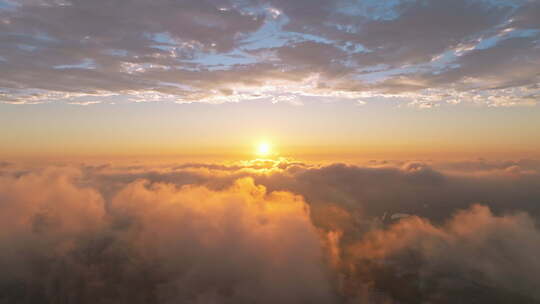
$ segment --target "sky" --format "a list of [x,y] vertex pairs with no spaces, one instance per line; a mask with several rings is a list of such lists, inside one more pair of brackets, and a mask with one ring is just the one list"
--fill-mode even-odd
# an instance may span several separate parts
[[216,156],[242,159],[252,155],[258,142],[271,142],[274,153],[284,156],[340,159],[349,158],[535,158],[540,154],[539,66],[540,60],[540,4],[534,0],[380,1],[334,1],[312,0],[288,1],[134,1],[1,0],[0,8],[0,156],[29,158],[172,156]]
[[540,303],[540,0],[0,0],[0,303],[51,304],[361,304],[474,303],[479,304]]

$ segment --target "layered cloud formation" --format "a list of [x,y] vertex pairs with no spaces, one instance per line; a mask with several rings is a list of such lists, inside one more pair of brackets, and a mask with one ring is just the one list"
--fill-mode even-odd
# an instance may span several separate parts
[[0,167],[0,301],[8,303],[408,303],[434,302],[439,303],[471,302],[476,303],[540,302],[538,283],[540,276],[540,232],[538,228],[540,189],[540,165],[537,161],[501,162],[474,161],[458,163],[430,164],[418,162],[372,162],[364,166],[337,164],[322,166],[282,160],[248,162],[231,165],[210,164],[118,165],[57,165],[38,168],[4,162]]
[[424,108],[445,104],[470,103],[493,106],[535,105],[540,95],[538,70],[540,61],[540,5],[534,0],[481,0],[311,1],[250,1],[159,1],[3,0],[0,4],[0,99],[12,103],[36,103],[62,101],[84,105],[98,102],[141,101],[205,102],[216,103],[256,99],[302,103],[304,99],[353,100],[363,103],[381,100],[390,100]]

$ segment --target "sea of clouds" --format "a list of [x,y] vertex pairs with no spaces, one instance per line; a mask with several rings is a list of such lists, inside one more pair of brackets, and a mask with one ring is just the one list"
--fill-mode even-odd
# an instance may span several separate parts
[[281,159],[219,164],[190,163],[178,164],[60,164],[37,166],[6,162],[0,164],[0,303],[285,303],[540,303],[540,231],[538,227],[540,211],[540,162],[531,160],[501,162],[480,160],[442,163],[424,162],[372,161],[361,165],[339,164],[316,165]]

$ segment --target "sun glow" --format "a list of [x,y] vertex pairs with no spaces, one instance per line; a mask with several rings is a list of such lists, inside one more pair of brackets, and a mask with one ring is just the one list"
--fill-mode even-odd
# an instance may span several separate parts
[[258,144],[257,149],[257,154],[261,156],[267,156],[270,154],[271,150],[270,144],[269,144],[266,142],[262,142]]

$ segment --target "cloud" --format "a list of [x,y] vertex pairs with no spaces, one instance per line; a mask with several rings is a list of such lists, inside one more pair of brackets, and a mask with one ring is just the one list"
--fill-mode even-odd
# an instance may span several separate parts
[[315,96],[340,100],[399,99],[412,106],[429,107],[469,102],[491,106],[528,106],[537,104],[539,79],[537,74],[540,27],[537,21],[540,8],[535,2],[522,0],[494,1],[481,0],[431,1],[316,1],[206,1],[196,4],[190,1],[155,1],[151,3],[135,0],[120,3],[107,1],[10,1],[0,4],[0,69],[5,76],[0,81],[0,99],[10,103],[38,103],[60,101],[83,104],[90,99],[104,102],[129,101],[203,102],[218,103],[255,99],[280,100],[299,100]]
[[0,177],[1,261],[3,272],[0,276],[0,300],[11,302],[50,302],[60,298],[99,303],[126,301],[133,303],[278,303],[328,303],[334,301],[317,230],[310,222],[309,207],[301,197],[288,192],[267,192],[264,186],[254,184],[251,178],[238,179],[229,187],[219,190],[191,184],[182,186],[140,179],[127,183],[106,202],[95,188],[80,185],[84,178],[80,170],[51,168],[18,176]]
[[[536,282],[540,273],[540,263],[533,253],[540,250],[540,231],[536,228],[534,220],[524,213],[495,217],[486,206],[474,205],[469,209],[458,212],[443,226],[435,226],[422,218],[412,217],[402,220],[386,229],[372,231],[366,234],[363,239],[349,248],[349,263],[358,266],[352,275],[365,280],[362,265],[377,272],[378,264],[385,264],[392,268],[398,266],[391,278],[381,275],[370,277],[364,284],[385,285],[389,293],[414,301],[435,301],[445,303],[474,300],[479,303],[514,301],[533,303],[538,302],[539,295]],[[406,281],[413,278],[421,284],[414,286]],[[407,284],[411,290],[403,292],[403,284]],[[440,298],[443,293],[445,298]]]
[[0,263],[4,271],[0,276],[0,300],[11,302],[25,301],[35,303],[63,298],[98,303],[126,301],[133,303],[277,303],[347,303],[358,301],[373,303],[394,303],[432,301],[447,303],[475,298],[478,303],[518,301],[533,303],[540,299],[535,283],[540,275],[540,265],[536,258],[540,234],[536,225],[540,215],[537,205],[540,181],[538,160],[492,161],[482,160],[442,163],[374,161],[363,167],[343,164],[317,165],[282,159],[275,161],[258,160],[227,165],[198,163],[153,165],[142,163],[123,165],[104,164],[36,166],[11,163],[0,170]]

